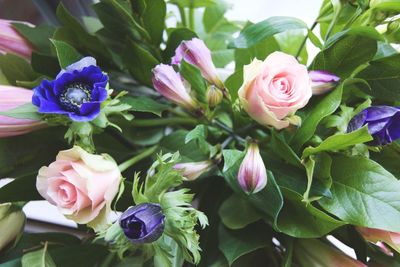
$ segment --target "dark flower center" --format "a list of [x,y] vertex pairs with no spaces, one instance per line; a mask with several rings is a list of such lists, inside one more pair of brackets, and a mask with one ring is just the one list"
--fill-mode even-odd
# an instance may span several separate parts
[[145,224],[142,221],[134,219],[130,219],[122,223],[122,227],[124,228],[124,231],[127,236],[132,239],[137,239],[142,237],[146,235],[147,233]]
[[89,86],[85,84],[81,83],[73,83],[66,86],[61,94],[59,99],[60,103],[66,110],[75,112],[79,112],[80,108],[81,107],[83,103],[89,102],[91,99],[91,91]]

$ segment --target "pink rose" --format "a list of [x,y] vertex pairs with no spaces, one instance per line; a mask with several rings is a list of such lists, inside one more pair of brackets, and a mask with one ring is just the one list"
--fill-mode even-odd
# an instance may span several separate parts
[[56,158],[56,161],[52,163],[47,167],[42,167],[39,171],[36,185],[39,192],[43,197],[52,204],[57,206],[61,212],[68,218],[80,224],[87,224],[97,231],[104,229],[110,222],[111,203],[118,192],[121,174],[116,163],[108,155],[94,155],[87,152],[78,146],[74,146],[71,150],[60,151]]
[[297,110],[305,106],[312,95],[311,81],[306,67],[298,63],[294,57],[281,52],[274,52],[263,61],[255,59],[248,65],[244,66],[244,79],[242,87],[239,90],[239,98],[242,105],[246,112],[256,121],[265,126],[272,126],[278,129],[288,127],[290,123],[295,124],[300,124],[300,118],[294,115]]

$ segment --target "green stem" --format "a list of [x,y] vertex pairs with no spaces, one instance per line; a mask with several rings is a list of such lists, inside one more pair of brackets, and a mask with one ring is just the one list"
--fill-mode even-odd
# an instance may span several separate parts
[[[297,60],[299,56],[300,56],[300,54],[303,49],[303,47],[304,47],[309,36],[308,31],[300,46],[297,52],[295,57],[296,57]],[[313,31],[316,26],[317,26],[318,22],[316,20],[312,25],[310,29],[310,31]]]
[[196,125],[198,124],[198,120],[192,118],[186,117],[188,118],[176,117],[173,117],[169,118],[149,119],[135,119],[131,121],[131,125],[133,126],[142,127],[148,127],[161,126],[182,124],[185,125]]
[[335,25],[336,25],[342,10],[342,8],[340,5],[338,12],[334,14],[334,16],[330,24],[325,37],[325,42],[329,38]]
[[187,27],[187,23],[186,14],[184,8],[178,5],[178,7],[181,18],[182,25],[185,27]]
[[189,28],[194,31],[195,29],[195,8],[193,6],[193,0],[190,1],[189,14]]
[[153,154],[158,148],[158,145],[154,145],[154,146],[144,150],[138,154],[133,157],[122,163],[118,166],[121,172],[123,172],[138,162]]
[[219,128],[225,131],[230,134],[233,138],[243,145],[246,145],[247,141],[245,139],[238,135],[230,128],[224,124],[217,120],[213,120],[212,123],[213,124]]

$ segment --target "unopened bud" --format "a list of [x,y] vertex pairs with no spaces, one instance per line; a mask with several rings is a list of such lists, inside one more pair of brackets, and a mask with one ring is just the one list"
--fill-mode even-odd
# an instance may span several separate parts
[[223,97],[223,93],[220,89],[215,86],[212,85],[208,87],[207,94],[207,100],[210,107],[214,107],[216,106],[222,101]]

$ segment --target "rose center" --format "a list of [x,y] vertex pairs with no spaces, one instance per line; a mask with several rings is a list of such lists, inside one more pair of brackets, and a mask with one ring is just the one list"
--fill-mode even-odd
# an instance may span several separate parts
[[66,110],[75,112],[79,112],[80,108],[81,107],[83,103],[89,102],[91,99],[91,95],[90,88],[88,85],[81,83],[73,83],[66,86],[60,96],[60,103]]

